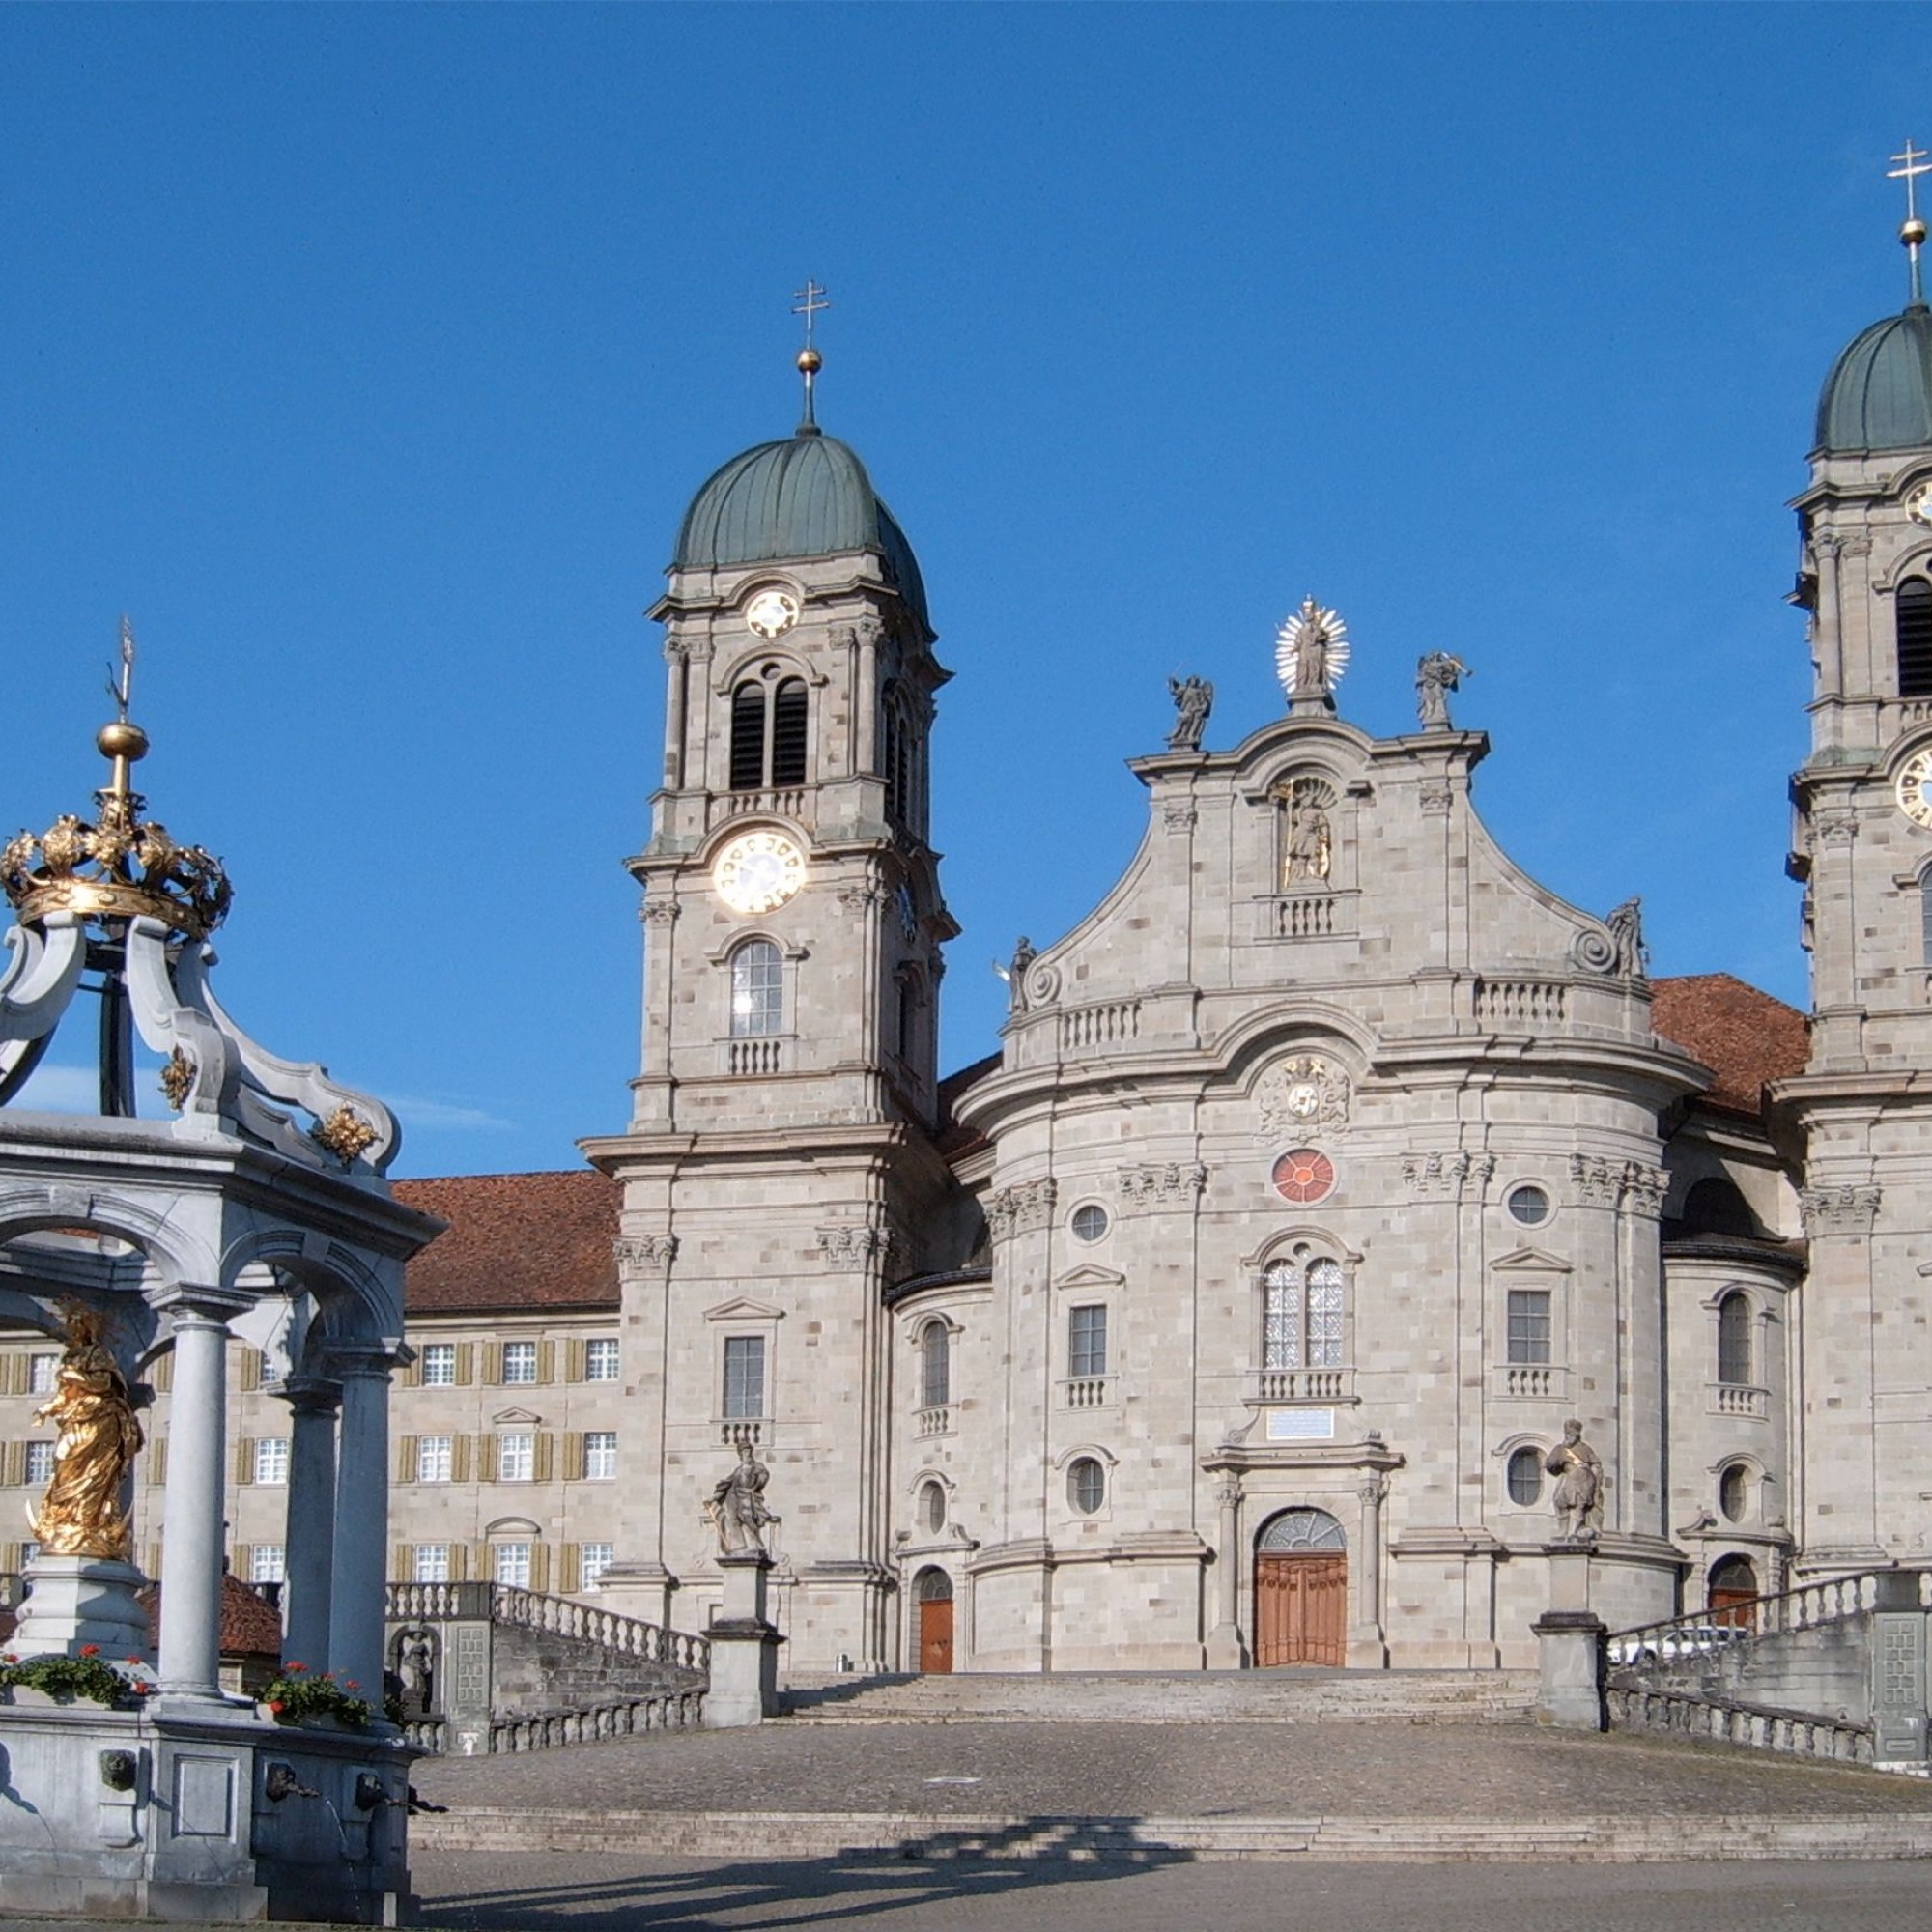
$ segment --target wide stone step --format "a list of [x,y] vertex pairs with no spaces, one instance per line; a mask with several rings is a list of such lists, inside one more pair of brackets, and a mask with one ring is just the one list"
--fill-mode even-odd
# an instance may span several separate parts
[[1325,1720],[1505,1721],[1529,1718],[1537,1692],[1536,1673],[1523,1671],[1251,1672],[965,1674],[906,1678],[841,1679],[787,1692],[789,1720],[800,1723],[1091,1722],[1279,1722]]

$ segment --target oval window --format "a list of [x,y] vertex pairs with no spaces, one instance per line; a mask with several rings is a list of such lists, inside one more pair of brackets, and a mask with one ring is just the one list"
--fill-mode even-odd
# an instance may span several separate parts
[[1541,1499],[1544,1480],[1544,1464],[1542,1452],[1531,1446],[1518,1449],[1509,1458],[1506,1469],[1507,1492],[1512,1502],[1520,1506],[1533,1506]]
[[1549,1196],[1545,1189],[1532,1183],[1525,1183],[1511,1190],[1506,1199],[1507,1209],[1519,1224],[1528,1227],[1540,1226],[1549,1218],[1551,1208]]
[[1092,1516],[1101,1508],[1105,1498],[1105,1473],[1097,1459],[1081,1456],[1070,1464],[1067,1473],[1067,1490],[1069,1502],[1074,1510],[1083,1515]]
[[932,1535],[943,1534],[947,1519],[947,1498],[942,1485],[934,1481],[924,1484],[922,1493],[922,1516],[925,1529]]
[[1726,1467],[1719,1478],[1719,1496],[1720,1509],[1725,1519],[1734,1522],[1743,1520],[1749,1508],[1749,1473],[1746,1465],[1735,1463]]

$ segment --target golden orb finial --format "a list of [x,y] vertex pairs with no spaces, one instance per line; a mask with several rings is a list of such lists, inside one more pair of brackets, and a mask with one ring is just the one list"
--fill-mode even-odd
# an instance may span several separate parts
[[810,375],[815,375],[823,366],[822,355],[813,348],[808,347],[801,351],[796,359],[796,365],[801,372]]
[[97,748],[103,756],[131,763],[145,756],[150,748],[149,737],[140,726],[124,718],[103,725],[97,735]]

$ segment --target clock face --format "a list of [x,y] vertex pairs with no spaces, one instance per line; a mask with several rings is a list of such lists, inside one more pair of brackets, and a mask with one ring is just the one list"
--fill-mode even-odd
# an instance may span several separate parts
[[1318,1150],[1304,1148],[1285,1153],[1275,1161],[1271,1178],[1276,1190],[1285,1200],[1300,1205],[1322,1201],[1332,1190],[1337,1177],[1332,1161]]
[[1896,803],[1904,815],[1921,827],[1932,828],[1932,750],[1920,750],[1910,757],[1900,772],[1895,788]]
[[1932,525],[1932,482],[1921,482],[1910,491],[1904,500],[1904,506],[1909,516],[1922,525]]
[[767,640],[775,639],[787,631],[797,622],[800,612],[797,600],[784,591],[769,588],[758,593],[748,606],[745,613],[748,626],[758,637]]
[[713,867],[713,889],[725,906],[738,914],[758,914],[777,909],[794,896],[804,883],[806,867],[805,856],[787,836],[775,831],[755,831],[738,835],[723,849]]

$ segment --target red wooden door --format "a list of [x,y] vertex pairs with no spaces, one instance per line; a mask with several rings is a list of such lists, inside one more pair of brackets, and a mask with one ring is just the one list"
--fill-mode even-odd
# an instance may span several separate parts
[[1340,1666],[1345,1662],[1348,1572],[1346,1554],[1258,1554],[1255,1575],[1255,1662],[1258,1667],[1302,1664]]
[[953,1661],[952,1599],[921,1601],[919,1605],[919,1668],[923,1674],[944,1674],[952,1672]]

